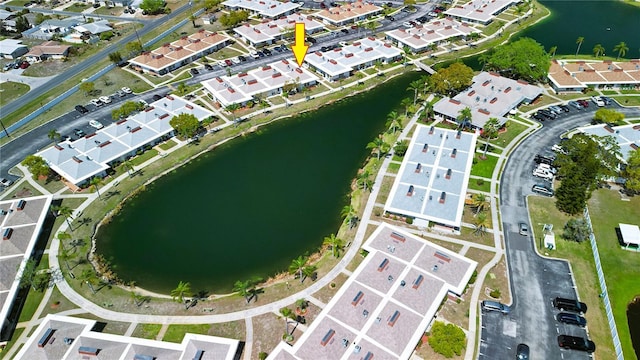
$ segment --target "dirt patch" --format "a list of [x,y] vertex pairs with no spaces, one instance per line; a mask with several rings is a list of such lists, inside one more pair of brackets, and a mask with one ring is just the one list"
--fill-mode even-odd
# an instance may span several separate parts
[[[503,303],[510,304],[511,300],[505,258],[503,255],[500,260],[489,272],[482,286],[490,290],[481,292],[480,300],[489,299],[498,300]],[[492,298],[487,294],[491,290],[496,290],[496,289],[500,291],[500,298]]]
[[285,324],[283,319],[279,319],[278,316],[272,313],[268,313],[252,318],[254,330],[253,343],[251,359],[258,359],[258,355],[260,352],[264,352],[268,353],[276,347],[278,343],[282,341],[282,336],[285,331]]
[[237,321],[211,324],[211,328],[209,330],[207,334],[213,336],[229,338],[245,341],[246,337],[246,326],[244,320],[239,320]]
[[[334,280],[334,281],[329,284],[321,289],[317,292],[313,294],[313,296],[324,303],[328,303],[333,297],[341,286],[344,284],[347,279],[347,275],[340,273]],[[335,283],[334,287],[330,286]]]
[[[429,346],[428,341],[424,341],[422,345],[416,348],[416,354],[424,359],[435,360],[443,360],[448,359],[442,355],[437,353]],[[455,356],[450,359],[464,359],[466,351],[464,348],[460,356]]]

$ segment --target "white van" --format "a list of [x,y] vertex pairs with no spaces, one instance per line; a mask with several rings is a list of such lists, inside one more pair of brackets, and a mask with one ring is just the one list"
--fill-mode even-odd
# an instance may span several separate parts
[[537,169],[549,172],[555,175],[557,173],[557,169],[549,164],[542,163],[538,165]]
[[550,182],[553,178],[553,174],[551,172],[543,170],[544,169],[537,169],[533,171],[533,176],[534,176],[549,180]]

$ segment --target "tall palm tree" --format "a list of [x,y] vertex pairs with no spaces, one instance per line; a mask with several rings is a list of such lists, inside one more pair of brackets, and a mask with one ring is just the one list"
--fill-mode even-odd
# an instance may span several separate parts
[[418,79],[411,82],[408,87],[407,90],[411,90],[414,91],[414,97],[413,104],[415,104],[417,100],[418,92],[423,86],[422,82]]
[[374,182],[370,177],[370,173],[368,171],[364,171],[359,174],[358,175],[356,182],[359,188],[360,188],[366,191],[367,190],[371,190],[372,186]]
[[65,219],[69,228],[73,231],[73,229],[69,220],[71,217],[72,219],[73,211],[71,208],[67,206],[62,205],[60,206],[54,206],[53,209],[57,214],[57,216],[63,216]]
[[65,264],[68,270],[71,271],[72,269],[69,264],[68,261],[76,256],[75,254],[71,252],[69,248],[67,248],[61,247],[59,252],[57,256],[59,260],[62,260]]
[[336,237],[334,233],[329,236],[324,238],[323,245],[330,246],[332,251],[333,256],[337,258],[340,256],[340,250],[341,252],[344,248],[344,241],[341,239]]
[[377,159],[380,159],[381,154],[383,148],[386,143],[384,141],[381,136],[378,136],[372,141],[367,144],[366,148],[369,149],[375,150],[377,154]]
[[400,105],[404,107],[405,111],[404,116],[407,117],[409,112],[410,107],[414,104],[410,98],[406,98],[401,101]]
[[236,103],[232,103],[234,104],[231,104],[226,107],[225,106],[225,110],[231,113],[233,117],[233,121],[237,120],[236,119],[235,111],[239,110],[240,109],[240,105]]
[[[179,303],[184,303],[184,297],[189,297],[192,295],[190,282],[187,282],[179,281],[179,283],[175,289],[171,290],[170,294],[173,300]],[[184,306],[187,307],[187,305]]]
[[302,277],[302,282],[308,277],[313,277],[317,269],[317,266],[313,265],[307,265],[302,269],[302,273],[303,279]]
[[297,273],[300,278],[302,284],[303,280],[304,282],[303,274],[303,270],[305,267],[307,263],[308,259],[308,257],[304,256],[299,256],[299,257],[293,260],[289,267],[289,273],[293,274]]
[[99,189],[99,184],[100,186],[103,182],[101,178],[99,177],[94,177],[90,180],[89,184],[97,193],[100,199],[101,199],[101,195]]
[[629,49],[625,42],[620,42],[614,47],[613,51],[618,53],[617,59],[624,56]]
[[349,205],[346,205],[342,208],[341,213],[341,217],[346,220],[346,219],[354,213],[354,209],[353,206]]
[[61,138],[61,134],[54,129],[53,129],[49,131],[47,136],[53,143],[58,142]]
[[486,66],[488,66],[490,62],[490,54],[487,52],[483,52],[483,53],[479,55],[478,60],[479,63],[482,64],[482,71],[484,71]]
[[426,98],[427,93],[431,90],[431,85],[430,76],[426,75],[422,75],[419,79],[423,86],[422,90],[423,94],[423,95]]
[[387,121],[386,125],[392,133],[394,133],[401,128],[401,116],[395,111],[391,111],[387,116]]
[[598,57],[601,55],[603,55],[605,51],[605,48],[600,44],[596,44],[593,49],[594,56],[597,58]]
[[576,56],[577,58],[580,48],[584,41],[584,37],[581,36],[577,38],[576,42],[577,46]]
[[248,305],[251,299],[251,291],[250,291],[253,285],[251,281],[249,280],[245,280],[247,281],[236,281],[232,290],[233,291],[244,297]]
[[474,222],[475,227],[474,234],[483,236],[486,232],[487,224],[488,226],[487,216],[485,212],[482,212],[476,215]]
[[131,177],[132,174],[135,169],[133,163],[129,160],[125,160],[122,164],[123,169],[125,169]]
[[485,210],[488,204],[486,195],[482,193],[477,193],[472,196],[473,204],[473,205],[476,209],[476,215]]
[[96,273],[91,269],[84,269],[78,278],[80,282],[81,287],[83,283],[86,283],[94,295],[96,294],[96,291],[94,287],[97,284],[98,280]]
[[558,47],[556,46],[552,46],[549,51],[549,53],[553,59],[555,57],[557,50]]
[[279,311],[281,315],[285,322],[285,331],[287,335],[291,335],[289,331],[289,320],[295,320],[295,317],[293,312],[290,308],[286,307],[282,307]]
[[192,13],[189,17],[189,20],[192,21],[192,24],[195,29],[196,27],[195,20],[198,18],[194,15]]
[[430,102],[425,102],[424,107],[423,113],[427,120],[432,119],[435,114],[433,107],[433,104]]
[[472,123],[472,115],[471,110],[469,107],[465,107],[459,111],[459,115],[458,115],[457,119],[461,124],[463,128],[465,127],[467,123]]

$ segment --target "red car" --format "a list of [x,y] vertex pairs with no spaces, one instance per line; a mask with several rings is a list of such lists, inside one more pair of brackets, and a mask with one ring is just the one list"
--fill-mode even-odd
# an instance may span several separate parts
[[25,69],[29,67],[30,65],[30,63],[26,61],[23,61],[20,65],[20,69]]
[[233,64],[233,62],[231,60],[227,59],[226,58],[225,63],[227,66],[232,66]]
[[585,108],[589,106],[589,104],[586,100],[582,99],[576,101],[578,102],[578,103]]

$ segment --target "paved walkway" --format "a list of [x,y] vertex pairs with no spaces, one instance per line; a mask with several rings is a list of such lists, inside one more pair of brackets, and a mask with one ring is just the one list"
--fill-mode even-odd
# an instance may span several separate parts
[[36,88],[43,85],[50,80],[56,76],[40,77],[25,76],[21,74],[25,71],[21,69],[13,69],[6,72],[0,73],[0,83],[5,82],[10,82],[21,83],[27,85],[32,89]]

